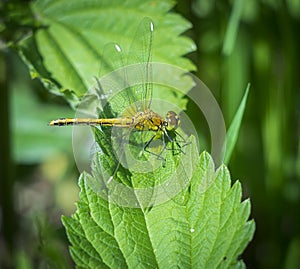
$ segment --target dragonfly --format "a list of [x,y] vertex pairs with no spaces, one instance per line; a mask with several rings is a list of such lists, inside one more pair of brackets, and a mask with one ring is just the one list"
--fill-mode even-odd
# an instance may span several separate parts
[[[140,25],[129,51],[128,55],[131,56],[129,63],[142,63],[136,75],[142,77],[143,83],[126,89],[125,98],[127,98],[126,103],[130,104],[121,115],[120,117],[106,118],[61,118],[50,121],[49,126],[77,126],[86,125],[91,126],[112,127],[133,130],[141,132],[153,132],[153,136],[144,143],[143,151],[153,154],[159,158],[163,159],[161,156],[165,149],[175,150],[174,147],[168,149],[167,145],[169,142],[177,144],[176,149],[183,153],[182,147],[187,144],[185,139],[176,131],[180,125],[180,118],[178,114],[171,110],[167,112],[164,117],[152,110],[151,106],[153,91],[153,83],[151,82],[152,72],[152,65],[151,61],[154,25],[151,19],[145,18]],[[163,146],[159,153],[155,153],[149,149],[151,143],[158,139],[162,140]],[[115,45],[115,52],[121,52],[120,46]],[[117,65],[115,62],[110,65]],[[182,141],[184,144],[180,145]],[[110,61],[113,62],[112,58]]]

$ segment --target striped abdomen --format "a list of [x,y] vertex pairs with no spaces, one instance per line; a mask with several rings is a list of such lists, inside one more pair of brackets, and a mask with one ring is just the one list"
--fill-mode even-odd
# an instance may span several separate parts
[[57,126],[78,125],[94,125],[107,126],[128,127],[134,127],[133,124],[133,118],[129,117],[126,117],[122,118],[118,118],[104,119],[84,118],[61,118],[56,120],[52,120],[49,124],[51,126]]

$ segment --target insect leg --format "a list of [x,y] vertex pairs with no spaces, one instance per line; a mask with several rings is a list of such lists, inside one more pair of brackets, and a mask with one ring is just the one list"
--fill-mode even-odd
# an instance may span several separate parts
[[[143,150],[148,153],[151,154],[152,154],[158,158],[159,159],[163,160],[163,161],[165,160],[161,155],[163,151],[163,150],[158,154],[153,152],[148,149],[152,141],[155,139],[156,135],[153,135],[150,140],[146,143]],[[164,142],[164,146],[165,148],[165,144]]]

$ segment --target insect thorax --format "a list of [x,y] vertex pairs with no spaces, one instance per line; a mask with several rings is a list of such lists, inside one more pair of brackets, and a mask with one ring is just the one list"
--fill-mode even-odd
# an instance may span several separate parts
[[140,112],[135,115],[134,122],[134,126],[137,130],[144,131],[157,131],[161,129],[164,124],[165,121],[164,120],[160,115],[148,109],[149,110],[143,111],[145,112]]

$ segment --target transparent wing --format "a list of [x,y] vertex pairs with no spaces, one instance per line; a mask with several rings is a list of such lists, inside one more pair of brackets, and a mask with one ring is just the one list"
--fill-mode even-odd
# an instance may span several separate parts
[[136,114],[136,108],[132,104],[136,103],[135,97],[129,87],[128,84],[127,72],[125,66],[125,58],[123,52],[121,48],[118,44],[113,43],[109,43],[104,47],[101,65],[100,78],[97,82],[98,93],[99,97],[106,94],[112,110],[118,114],[124,114],[124,110],[128,114],[132,116]]
[[134,38],[130,46],[128,54],[124,55],[122,48],[118,45],[114,43],[107,44],[104,48],[101,60],[100,75],[100,79],[97,81],[98,95],[100,101],[102,97],[109,97],[107,99],[111,105],[112,110],[118,114],[134,116],[138,111],[144,111],[151,106],[152,94],[152,66],[151,59],[153,32],[153,22],[148,18],[144,18],[139,25]]
[[135,71],[136,81],[140,83],[131,87],[131,91],[137,102],[136,105],[136,109],[139,111],[143,111],[150,107],[151,104],[153,87],[152,80],[152,53],[153,33],[154,27],[153,23],[150,18],[144,18],[141,22],[138,28],[132,43],[130,47],[127,59],[127,64],[129,65],[133,64],[138,65],[134,69]]

